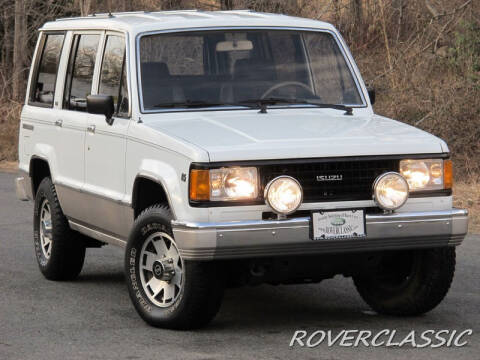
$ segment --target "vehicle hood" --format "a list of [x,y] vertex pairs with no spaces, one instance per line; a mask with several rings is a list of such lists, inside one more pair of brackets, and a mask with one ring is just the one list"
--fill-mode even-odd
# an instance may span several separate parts
[[428,133],[406,124],[377,115],[368,114],[348,116],[337,110],[325,109],[269,109],[267,114],[261,114],[256,110],[245,110],[188,112],[161,114],[156,114],[155,118],[148,121],[146,125],[201,148],[207,152],[211,162],[223,161],[299,158],[407,154],[428,154],[448,151],[443,141]]

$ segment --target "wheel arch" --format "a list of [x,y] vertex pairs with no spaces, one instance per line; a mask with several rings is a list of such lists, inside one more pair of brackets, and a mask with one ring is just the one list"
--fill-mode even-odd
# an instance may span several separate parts
[[52,177],[51,168],[49,163],[47,159],[40,156],[34,155],[30,158],[29,167],[29,175],[31,179],[32,193],[34,197],[42,180],[46,177]]
[[148,174],[140,173],[136,177],[134,181],[131,206],[134,212],[134,219],[145,209],[152,205],[162,203],[168,204],[174,219],[176,219],[175,212],[169,193],[164,183],[161,179],[152,176]]

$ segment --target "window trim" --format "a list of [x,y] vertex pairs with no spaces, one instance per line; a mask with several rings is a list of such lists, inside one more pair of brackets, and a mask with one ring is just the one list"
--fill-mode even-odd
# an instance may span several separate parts
[[[219,27],[209,27],[189,28],[158,30],[143,32],[136,35],[135,46],[137,86],[137,91],[139,110],[141,114],[165,113],[176,112],[190,112],[222,110],[250,110],[252,109],[238,106],[229,106],[189,109],[145,109],[143,103],[143,96],[141,78],[140,42],[142,37],[145,36],[160,34],[193,32],[204,31],[225,31],[232,30],[237,31],[260,30],[318,32],[328,33],[333,37],[342,54],[351,73],[362,102],[361,104],[345,104],[353,108],[368,108],[369,104],[366,98],[366,94],[362,85],[362,79],[358,70],[353,61],[353,57],[344,44],[343,38],[333,30],[327,29],[303,27],[273,26],[234,26],[226,27],[223,26]],[[309,105],[296,105],[285,105],[275,106],[275,108],[314,108]]]
[[[125,46],[124,55],[122,63],[122,74],[124,69],[126,73],[126,84],[128,95],[128,110],[125,115],[119,116],[116,108],[115,110],[114,117],[125,119],[131,119],[131,102],[130,98],[129,77],[128,65],[127,61],[128,45],[128,36],[124,33],[116,31],[104,31],[101,47],[101,55],[99,60],[97,77],[96,81],[96,85],[94,90],[92,90],[92,94],[99,94],[101,78],[101,73],[104,59],[108,36],[117,36],[122,38]],[[121,86],[121,79],[120,84]]]
[[[28,95],[28,100],[27,104],[31,106],[46,108],[54,108],[56,91],[57,91],[57,81],[59,73],[60,65],[62,58],[63,50],[65,45],[66,35],[66,31],[42,31],[40,37],[40,41],[35,56],[33,75],[29,84]],[[34,90],[38,82],[39,73],[41,60],[42,60],[47,40],[48,35],[63,35],[63,39],[59,54],[59,58],[56,69],[54,82],[52,103],[50,104],[44,103],[37,101],[32,100]]]

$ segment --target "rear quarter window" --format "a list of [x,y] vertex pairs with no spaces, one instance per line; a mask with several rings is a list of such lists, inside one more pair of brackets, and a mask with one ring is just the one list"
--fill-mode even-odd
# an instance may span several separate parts
[[39,59],[31,87],[30,96],[30,102],[32,105],[52,107],[53,105],[55,90],[55,86],[60,58],[64,40],[64,34],[47,34],[41,43],[40,59]]

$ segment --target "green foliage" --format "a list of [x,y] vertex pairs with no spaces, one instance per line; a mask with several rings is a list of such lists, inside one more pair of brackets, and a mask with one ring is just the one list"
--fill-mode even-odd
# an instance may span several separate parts
[[459,28],[454,34],[454,41],[453,46],[449,49],[450,57],[450,63],[459,71],[463,72],[465,78],[473,83],[473,85],[480,86],[476,83],[480,81],[480,27],[478,24],[470,22],[461,22]]

